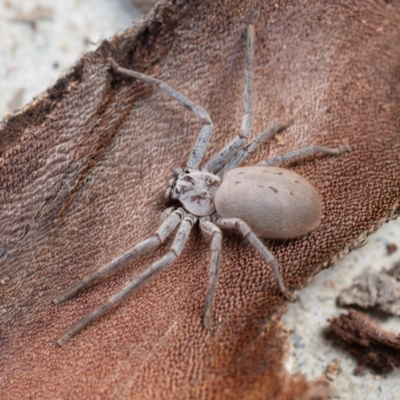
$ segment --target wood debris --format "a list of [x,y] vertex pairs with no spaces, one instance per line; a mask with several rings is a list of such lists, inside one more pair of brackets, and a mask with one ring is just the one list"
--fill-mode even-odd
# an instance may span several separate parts
[[366,309],[373,308],[388,314],[396,315],[400,315],[400,262],[389,271],[383,270],[377,273],[375,272],[365,271],[359,276],[354,279],[352,286],[342,291],[338,298],[338,305],[343,306],[357,306]]
[[348,314],[343,314],[338,317],[331,320],[328,330],[328,335],[342,343],[352,355],[356,357],[358,364],[354,371],[356,375],[360,374],[367,365],[377,372],[388,372],[396,368],[400,365],[400,337],[393,333],[385,330],[378,324],[366,315],[351,308]]

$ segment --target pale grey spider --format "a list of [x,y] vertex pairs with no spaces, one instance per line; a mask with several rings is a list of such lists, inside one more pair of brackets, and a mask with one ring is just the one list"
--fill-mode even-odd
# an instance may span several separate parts
[[257,147],[278,132],[288,127],[291,123],[273,124],[246,146],[252,124],[252,70],[255,38],[254,27],[256,16],[252,17],[247,29],[246,61],[242,133],[209,160],[203,168],[199,168],[212,132],[212,121],[205,110],[166,84],[154,78],[119,67],[112,58],[109,61],[114,71],[156,86],[190,110],[205,123],[202,128],[184,169],[176,170],[171,180],[166,194],[168,198],[178,200],[181,207],[169,210],[169,214],[153,235],[84,279],[53,300],[57,304],[68,300],[100,278],[108,274],[137,256],[146,253],[163,243],[178,226],[175,237],[166,255],[154,263],[145,271],[92,313],[82,318],[60,337],[58,344],[63,345],[72,337],[109,310],[115,307],[155,275],[173,263],[182,251],[189,237],[192,228],[198,220],[202,231],[211,236],[210,282],[205,304],[203,321],[206,328],[210,330],[212,321],[212,305],[217,283],[222,236],[221,228],[231,229],[236,227],[241,233],[257,250],[271,266],[278,286],[282,294],[291,302],[297,297],[286,290],[281,278],[276,261],[259,238],[294,238],[307,234],[319,226],[321,218],[321,203],[317,192],[307,180],[292,171],[270,166],[274,164],[316,152],[339,154],[350,149],[345,147],[335,149],[318,146],[306,147],[262,162],[254,166],[237,168]]

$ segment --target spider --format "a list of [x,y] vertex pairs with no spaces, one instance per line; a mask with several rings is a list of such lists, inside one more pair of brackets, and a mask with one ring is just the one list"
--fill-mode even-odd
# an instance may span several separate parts
[[174,239],[166,254],[92,313],[84,317],[63,334],[57,343],[62,346],[72,337],[105,313],[118,305],[146,282],[172,264],[182,252],[194,225],[198,222],[202,231],[211,237],[211,255],[208,292],[205,301],[203,323],[206,329],[211,329],[213,300],[217,284],[223,229],[237,229],[264,258],[271,266],[280,292],[291,302],[297,298],[285,288],[275,259],[259,238],[288,239],[302,236],[316,229],[321,221],[321,203],[316,189],[304,178],[290,170],[270,166],[297,157],[319,152],[337,155],[350,150],[348,146],[333,148],[314,146],[305,147],[270,159],[249,167],[239,167],[251,152],[278,132],[287,128],[292,122],[273,124],[246,146],[252,124],[252,74],[255,34],[253,29],[258,15],[254,15],[247,26],[245,83],[244,88],[244,113],[241,133],[200,168],[203,157],[212,132],[212,121],[205,110],[163,82],[149,76],[120,67],[113,59],[107,59],[114,71],[156,86],[191,111],[204,122],[184,169],[175,169],[165,197],[179,201],[180,206],[167,209],[165,219],[152,236],[144,240],[97,271],[86,277],[53,300],[56,305],[73,297],[93,283],[138,256],[148,252],[160,245],[177,229]]

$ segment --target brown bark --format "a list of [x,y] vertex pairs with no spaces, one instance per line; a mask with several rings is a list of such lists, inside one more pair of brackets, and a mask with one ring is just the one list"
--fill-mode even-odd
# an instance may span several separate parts
[[246,22],[255,10],[261,10],[256,27],[253,136],[273,122],[295,118],[295,125],[282,134],[284,145],[274,142],[261,148],[248,163],[306,145],[317,144],[334,147],[348,142],[353,152],[337,157],[318,156],[289,165],[317,186],[323,200],[323,220],[319,230],[293,241],[265,241],[279,261],[284,281],[291,290],[300,289],[322,268],[336,263],[368,234],[398,213],[400,170],[399,160],[400,10],[399,1],[242,1],[168,1],[161,2],[155,11],[126,32],[101,45],[96,53],[87,55],[44,96],[7,121],[0,131],[0,255],[0,278],[11,277],[0,288],[1,333],[0,394],[2,399],[20,398],[245,399],[326,399],[325,383],[308,384],[300,377],[289,377],[283,371],[285,336],[277,323],[286,306],[267,264],[236,234],[226,234],[214,315],[214,330],[206,333],[200,322],[208,279],[209,241],[196,229],[180,259],[116,310],[100,319],[61,349],[53,343],[75,321],[101,303],[164,252],[165,248],[137,260],[65,305],[53,306],[51,299],[72,284],[120,254],[158,227],[167,180],[172,170],[184,164],[200,128],[199,120],[159,91],[111,72],[103,59],[111,55],[122,65],[162,79],[208,110],[216,127],[206,156],[210,155],[241,131],[244,54]]
[[395,334],[384,329],[367,315],[354,309],[350,309],[348,314],[342,314],[331,321],[326,333],[328,337],[334,340],[356,357],[358,364],[354,371],[355,375],[361,373],[367,365],[379,373],[389,372],[397,369],[400,364],[400,337]]

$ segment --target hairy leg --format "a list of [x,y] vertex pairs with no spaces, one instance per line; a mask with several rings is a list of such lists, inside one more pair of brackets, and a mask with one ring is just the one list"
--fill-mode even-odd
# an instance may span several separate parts
[[223,228],[233,229],[235,228],[239,230],[242,234],[250,243],[263,257],[270,265],[272,269],[278,286],[281,292],[286,298],[288,300],[292,302],[296,300],[296,296],[287,290],[284,285],[280,274],[276,260],[273,256],[257,236],[252,232],[250,228],[245,222],[240,219],[236,218],[219,218],[215,220],[216,225]]
[[77,294],[91,285],[99,279],[113,272],[123,265],[140,255],[148,252],[159,245],[164,242],[177,226],[184,217],[186,213],[181,209],[177,209],[170,214],[157,230],[154,235],[139,243],[106,265],[95,272],[87,276],[81,281],[76,284],[60,295],[53,299],[53,304],[60,304],[77,295]]
[[269,159],[261,162],[256,165],[263,166],[267,166],[274,165],[291,160],[298,157],[302,157],[319,152],[334,155],[338,155],[351,150],[350,146],[343,146],[339,148],[329,148],[321,146],[314,145],[312,146],[304,147],[285,154],[276,156]]
[[217,283],[218,282],[219,266],[220,253],[222,244],[222,233],[220,229],[213,223],[207,220],[201,220],[200,225],[201,230],[212,237],[211,250],[212,252],[210,264],[209,279],[209,285],[205,303],[204,312],[203,322],[206,329],[211,329],[212,321],[212,311],[213,301]]
[[123,301],[154,276],[162,271],[167,267],[172,264],[181,253],[189,237],[191,230],[197,219],[197,218],[188,213],[181,222],[173,242],[168,251],[162,258],[152,264],[151,266],[135,279],[127,284],[122,290],[113,296],[104,304],[83,318],[75,324],[61,336],[57,343],[61,346],[65,344],[70,338],[74,336],[94,321],[110,310],[118,306]]
[[246,62],[244,92],[244,112],[242,124],[242,131],[240,135],[236,137],[226,146],[206,163],[205,170],[214,173],[217,171],[247,142],[252,126],[252,92],[253,70],[254,46],[255,37],[254,26],[259,14],[254,14],[248,26],[247,31]]
[[197,169],[205,153],[212,131],[212,122],[207,112],[200,106],[196,104],[186,97],[165,83],[159,80],[138,72],[120,67],[113,59],[109,58],[108,61],[114,70],[119,73],[127,76],[135,78],[143,82],[157,86],[168,95],[179,102],[188,109],[205,122],[205,124],[202,128],[195,144],[191,152],[186,165],[187,170]]
[[225,164],[223,168],[218,174],[219,176],[223,176],[224,173],[236,167],[241,165],[248,156],[261,145],[277,133],[289,127],[293,123],[290,121],[286,123],[275,124],[270,126],[256,138],[241,150],[230,160]]

